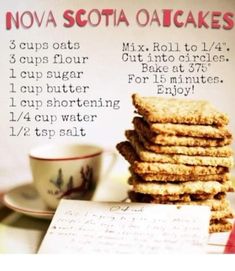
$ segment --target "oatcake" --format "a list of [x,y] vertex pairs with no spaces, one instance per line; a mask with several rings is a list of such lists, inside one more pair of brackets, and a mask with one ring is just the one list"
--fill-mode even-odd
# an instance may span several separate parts
[[131,164],[131,168],[135,173],[140,174],[144,174],[148,173],[155,174],[160,174],[193,175],[200,175],[223,174],[228,172],[228,168],[217,166],[219,167],[207,166],[197,166],[178,164],[161,163],[153,162],[141,162],[138,156],[129,142],[122,142],[118,144],[117,143],[117,148],[127,161]]
[[231,138],[233,136],[232,135],[227,126],[219,126],[219,127],[207,125],[194,125],[186,124],[164,123],[156,123],[148,122],[148,127],[149,125],[150,130],[158,134],[164,134],[174,136],[188,136],[193,137],[212,138],[216,138],[218,139],[227,137]]
[[233,164],[232,149],[229,145],[232,141],[232,136],[227,126],[229,120],[226,114],[220,112],[212,106],[209,102],[205,101],[170,99],[151,97],[142,97],[137,94],[133,94],[133,103],[141,117],[135,117],[133,121],[135,131],[126,131],[126,136],[129,141],[122,142],[117,145],[117,148],[121,154],[130,164],[130,168],[131,176],[128,181],[131,186],[129,193],[129,198],[133,201],[159,204],[194,205],[206,205],[210,207],[211,211],[211,216],[209,230],[211,232],[217,232],[228,231],[232,229],[232,224],[226,220],[233,217],[230,206],[225,198],[228,191],[234,191],[230,180],[229,170]]
[[221,192],[225,192],[232,191],[233,189],[231,181],[227,181],[223,183],[221,183],[214,181],[209,181],[205,182],[199,181],[193,181],[177,183],[172,183],[150,182],[145,182],[141,181],[133,176],[129,178],[131,178],[132,189],[133,191],[145,194],[156,195],[167,195],[190,194],[204,194],[202,193],[210,194],[214,194],[214,195]]
[[155,97],[142,97],[137,94],[133,94],[132,98],[134,106],[137,108],[139,114],[143,116],[147,120],[150,122],[167,123],[181,123],[201,125],[227,125],[229,120],[227,115],[220,112],[212,106],[209,102],[205,101],[193,100],[188,100],[170,99]]
[[205,147],[191,146],[193,147],[187,146],[167,146],[155,144],[151,142],[148,141],[141,133],[137,133],[139,139],[142,143],[146,149],[159,153],[166,154],[181,154],[193,156],[198,156],[196,155],[205,156],[224,157],[228,157],[232,155],[233,153],[231,146],[225,145],[227,146],[217,147]]
[[232,208],[229,207],[225,208],[222,210],[211,211],[211,219],[215,220],[224,219],[231,219],[233,218],[233,214],[231,209]]
[[209,226],[209,233],[222,232],[231,231],[233,226],[232,223],[224,219],[220,219],[222,220],[212,221],[211,222]]
[[207,147],[211,147],[224,146],[229,144],[233,141],[232,140],[231,138],[224,138],[220,139],[208,138],[193,137],[187,136],[172,136],[161,134],[157,134],[151,131],[149,128],[148,124],[141,118],[134,118],[133,122],[135,129],[138,134],[139,135],[144,137],[149,141],[152,143],[160,145],[175,146],[188,146]]
[[159,154],[145,149],[139,140],[138,135],[134,132],[136,131],[129,130],[125,133],[127,138],[130,142],[133,148],[138,155],[141,161],[152,162],[166,163],[177,164],[196,165],[217,166],[221,166],[231,168],[233,165],[233,158],[232,156],[228,157],[221,157],[199,156],[191,156],[175,154],[176,155],[172,154],[171,155],[167,154]]
[[161,174],[143,173],[139,173],[138,175],[145,181],[155,181],[168,182],[168,181],[172,182],[176,182],[195,181],[214,181],[223,182],[229,180],[230,176],[230,174],[228,173],[222,174],[202,175],[185,175],[165,174]]
[[229,202],[225,197],[221,195],[217,196],[218,194],[214,195],[210,194],[201,194],[198,198],[197,196],[199,195],[192,195],[186,194],[180,195],[173,196],[175,195],[168,195],[164,196],[160,195],[151,195],[147,194],[137,193],[131,190],[128,193],[130,199],[134,202],[144,202],[148,203],[167,204],[188,205],[205,205],[210,207],[212,211],[217,211],[222,210],[227,208],[231,208]]

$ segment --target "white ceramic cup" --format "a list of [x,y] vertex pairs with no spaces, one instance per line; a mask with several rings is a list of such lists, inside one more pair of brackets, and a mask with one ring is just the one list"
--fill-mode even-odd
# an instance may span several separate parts
[[[61,198],[91,200],[93,196],[98,182],[100,178],[102,161],[102,155],[106,153],[103,149],[96,145],[72,144],[68,144],[66,145],[48,145],[36,148],[31,150],[29,155],[32,174],[34,184],[39,194],[44,201],[50,208],[55,209],[57,206]],[[113,152],[108,152],[112,154],[112,159],[105,176],[110,171],[115,162],[116,157]]]

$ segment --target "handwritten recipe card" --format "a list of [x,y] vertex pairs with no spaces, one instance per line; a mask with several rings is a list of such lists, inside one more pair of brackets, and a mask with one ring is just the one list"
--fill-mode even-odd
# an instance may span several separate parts
[[206,247],[208,236],[208,228],[210,216],[210,211],[208,207],[202,206],[184,206],[178,207],[174,205],[160,205],[136,203],[115,203],[84,201],[65,200],[61,200],[60,204],[56,212],[39,250],[39,253],[136,253],[147,254],[175,252],[191,252],[204,253]]

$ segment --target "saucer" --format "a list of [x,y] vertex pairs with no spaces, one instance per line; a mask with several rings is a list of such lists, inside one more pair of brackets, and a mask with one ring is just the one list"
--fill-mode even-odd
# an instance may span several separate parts
[[34,187],[33,184],[26,184],[14,188],[5,193],[3,197],[3,203],[9,208],[19,213],[20,213],[33,217],[45,219],[52,219],[53,215],[54,215],[55,211],[48,208],[42,200],[41,198]]

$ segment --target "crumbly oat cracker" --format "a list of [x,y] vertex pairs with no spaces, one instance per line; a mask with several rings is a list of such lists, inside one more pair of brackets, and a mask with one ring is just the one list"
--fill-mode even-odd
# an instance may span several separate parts
[[131,167],[134,173],[141,174],[151,173],[152,174],[159,174],[192,175],[204,175],[219,174],[223,174],[228,172],[228,168],[223,167],[203,166],[195,166],[179,164],[160,163],[152,162],[153,163],[148,162],[144,162],[140,161],[139,157],[138,157],[130,143],[126,141],[127,142],[122,142],[118,144],[117,143],[117,148],[119,151],[123,156],[131,165]]
[[[192,137],[213,138],[218,138],[218,139],[227,137],[231,138],[233,136],[232,135],[227,126],[221,126],[219,127],[207,125],[194,125],[186,124],[164,123],[156,123],[148,122],[148,123],[150,130],[158,134],[164,134],[174,136],[188,136]],[[140,117],[135,117],[138,118]]]
[[227,181],[223,183],[221,183],[214,181],[203,182],[199,181],[188,182],[176,183],[170,183],[148,182],[143,182],[138,180],[133,176],[131,177],[132,189],[133,191],[145,194],[156,195],[167,195],[190,194],[201,194],[205,193],[210,194],[216,194],[222,192],[226,192],[230,191],[231,188],[232,190],[232,185],[231,181]]
[[146,149],[157,153],[168,154],[182,154],[186,155],[195,156],[200,155],[198,156],[228,157],[234,154],[233,153],[231,146],[227,145],[226,146],[210,147],[203,147],[191,146],[193,147],[187,146],[166,146],[155,144],[151,142],[149,142],[139,131],[138,135],[140,140]]
[[229,145],[232,141],[232,138],[224,138],[220,139],[208,138],[193,137],[185,136],[172,136],[161,134],[157,134],[151,131],[148,125],[143,119],[144,118],[134,118],[133,121],[134,127],[138,135],[145,137],[146,139],[152,143],[160,145],[175,146],[181,146],[202,147],[213,147]]
[[177,164],[196,165],[217,166],[221,166],[231,168],[233,165],[233,158],[232,156],[228,157],[220,157],[198,156],[191,156],[176,154],[159,154],[152,151],[149,151],[144,148],[142,144],[139,140],[138,136],[135,131],[131,130],[127,130],[125,134],[127,138],[130,142],[132,146],[135,150],[141,160],[147,162],[155,162],[164,163]]
[[226,219],[231,219],[233,218],[233,214],[231,208],[229,207],[226,208],[222,210],[219,210],[211,211],[211,219],[215,220]]
[[211,223],[209,226],[209,233],[224,232],[231,231],[233,226],[232,223],[226,220],[221,220],[214,223]]
[[213,181],[224,182],[230,179],[230,174],[228,173],[222,174],[202,175],[184,175],[164,174],[153,174],[149,173],[143,174],[145,173],[141,174],[137,174],[145,181],[150,181],[169,182],[167,181],[173,182],[177,182],[196,181]]
[[142,97],[137,94],[133,94],[132,98],[134,106],[137,108],[139,114],[143,116],[147,120],[150,122],[167,123],[195,124],[200,125],[227,125],[229,121],[228,116],[225,114],[220,112],[212,106],[209,102],[205,101],[193,100],[189,100],[171,99],[155,97]]
[[188,205],[204,205],[209,206],[212,211],[218,211],[228,209],[232,212],[231,209],[230,204],[228,200],[224,198],[220,199],[216,199],[214,195],[210,195],[206,194],[204,195],[205,199],[198,199],[196,200],[189,197],[191,196],[187,194],[179,195],[178,196],[178,200],[176,200],[172,195],[173,199],[172,201],[171,199],[171,195],[168,196],[170,197],[165,197],[165,199],[163,195],[162,197],[152,195],[148,195],[134,192],[135,191],[129,191],[128,194],[129,198],[134,202],[143,202],[147,203],[164,204]]
[[165,204],[169,202],[173,202],[172,203],[180,201],[181,202],[190,202],[191,200],[190,195],[186,194],[176,195],[155,195],[145,194],[133,191],[134,190],[130,190],[129,192],[128,190],[128,195],[129,199],[133,202],[154,203],[161,204]]

